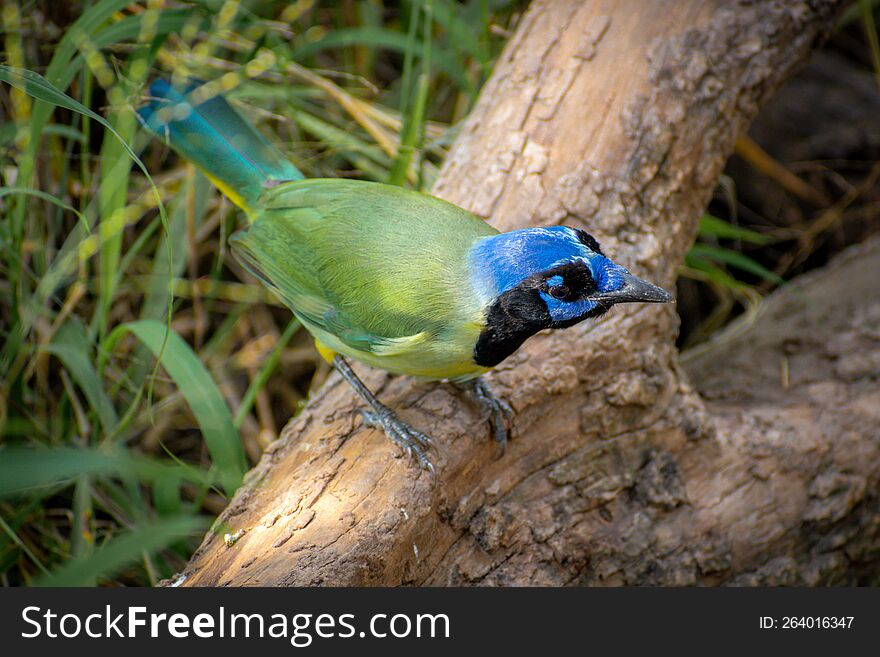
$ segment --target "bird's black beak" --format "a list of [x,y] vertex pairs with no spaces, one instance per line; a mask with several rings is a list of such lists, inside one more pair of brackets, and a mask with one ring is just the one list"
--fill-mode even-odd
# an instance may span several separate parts
[[616,290],[595,295],[591,295],[589,299],[612,304],[632,302],[645,303],[666,303],[674,300],[673,296],[665,290],[626,272],[623,276],[623,285]]

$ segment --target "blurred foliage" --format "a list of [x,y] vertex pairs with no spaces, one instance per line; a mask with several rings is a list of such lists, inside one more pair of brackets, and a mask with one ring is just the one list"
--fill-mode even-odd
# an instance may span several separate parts
[[[289,312],[226,257],[225,240],[235,228],[236,214],[201,175],[143,132],[133,115],[152,77],[193,77],[211,81],[280,144],[308,177],[348,176],[429,189],[461,120],[467,115],[526,2],[509,0],[314,1],[310,0],[85,0],[60,4],[51,0],[3,0],[0,88],[0,565],[0,584],[150,585],[179,571],[247,471],[328,371]],[[700,299],[684,322],[686,340],[703,338],[798,269],[780,265],[793,248],[810,248],[795,228],[739,221],[735,185],[725,178],[682,271]]]
[[700,226],[696,242],[686,257],[678,284],[677,305],[682,321],[678,345],[685,349],[705,341],[738,315],[745,314],[747,322],[754,318],[764,295],[795,276],[826,264],[835,254],[877,232],[880,203],[880,57],[876,19],[880,11],[880,0],[857,0],[842,15],[827,46],[799,76],[782,89],[759,114],[748,133],[738,136],[735,150]]

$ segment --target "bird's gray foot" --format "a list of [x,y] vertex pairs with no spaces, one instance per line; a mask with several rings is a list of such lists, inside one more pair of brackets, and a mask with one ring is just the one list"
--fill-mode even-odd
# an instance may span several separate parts
[[411,457],[417,461],[420,467],[434,474],[434,468],[427,455],[427,451],[432,444],[430,438],[425,434],[415,429],[400,419],[391,409],[381,405],[376,409],[360,409],[365,426],[383,430],[390,440],[398,446]]
[[371,408],[367,409],[360,409],[365,425],[370,427],[382,429],[389,439],[406,453],[417,461],[420,467],[434,474],[434,468],[427,456],[427,451],[432,444],[429,437],[401,420],[391,409],[381,403],[370,391],[354,372],[348,363],[342,356],[336,355],[333,362],[336,368],[342,376]]
[[501,446],[503,453],[506,448],[508,437],[507,419],[513,415],[513,410],[507,402],[495,396],[488,384],[483,379],[478,377],[460,385],[482,409],[489,414],[489,419],[495,439]]

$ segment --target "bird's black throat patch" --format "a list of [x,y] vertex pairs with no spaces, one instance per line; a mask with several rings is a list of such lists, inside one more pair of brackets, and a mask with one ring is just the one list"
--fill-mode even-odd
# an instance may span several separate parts
[[520,347],[524,341],[536,333],[552,325],[552,321],[546,305],[540,296],[537,288],[533,286],[524,286],[522,284],[500,295],[489,308],[486,317],[486,325],[479,337],[474,349],[474,362],[483,367],[493,367],[505,359]]
[[474,362],[483,367],[494,367],[513,353],[531,336],[546,328],[568,328],[588,318],[600,316],[609,310],[610,304],[601,303],[585,314],[565,321],[553,321],[545,302],[541,297],[541,291],[557,298],[548,282],[555,277],[562,278],[566,296],[574,299],[594,291],[596,287],[588,268],[581,262],[567,263],[528,278],[515,287],[502,294],[490,305],[486,315],[486,325],[480,335],[474,348]]

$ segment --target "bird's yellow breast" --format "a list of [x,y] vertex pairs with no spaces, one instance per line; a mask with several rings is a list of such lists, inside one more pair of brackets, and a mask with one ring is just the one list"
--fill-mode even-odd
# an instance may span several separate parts
[[473,359],[473,348],[481,328],[475,324],[468,324],[461,327],[452,335],[442,336],[430,336],[414,341],[403,348],[384,353],[359,350],[344,343],[335,336],[305,322],[303,323],[315,338],[317,348],[322,357],[331,364],[336,353],[392,373],[432,380],[454,380],[463,381],[482,375],[490,369],[476,364]]

